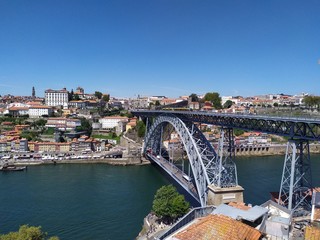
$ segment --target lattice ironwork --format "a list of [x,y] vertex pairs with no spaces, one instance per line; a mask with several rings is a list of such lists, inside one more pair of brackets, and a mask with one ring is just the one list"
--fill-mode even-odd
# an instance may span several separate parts
[[294,211],[301,207],[307,210],[311,210],[310,195],[310,191],[312,187],[312,180],[310,164],[310,159],[309,142],[300,140],[288,140],[287,147],[280,189],[278,202],[286,207],[290,210]]
[[[232,128],[237,128],[247,130],[257,131],[284,136],[294,139],[313,140],[320,141],[320,119],[292,118],[262,116],[254,115],[232,114],[210,113],[205,112],[183,111],[175,111],[174,114],[179,118],[193,122],[197,122]],[[172,111],[133,111],[132,113],[137,116],[149,117],[153,116],[154,117],[164,114],[172,114]]]
[[[152,149],[152,152],[156,154],[160,154],[161,148],[161,140],[162,131],[166,124],[171,124],[179,135],[182,142],[187,153],[199,196],[199,201],[202,206],[205,206],[207,201],[207,187],[209,184],[222,187],[236,186],[236,177],[234,177],[234,173],[235,168],[230,168],[229,162],[224,161],[221,168],[219,168],[219,160],[215,151],[212,146],[197,127],[196,125],[189,121],[185,122],[173,115],[160,115],[155,120],[153,124],[148,131],[145,139],[144,152],[148,149]],[[234,171],[230,174],[228,171],[231,169]],[[223,172],[223,174],[219,174],[219,170]]]
[[231,128],[221,128],[220,131],[220,136],[218,150],[219,148],[218,156],[219,154],[219,165],[218,170],[219,168],[218,175],[218,182],[217,186],[222,187],[233,187],[237,185],[238,185],[236,165],[234,161],[235,157],[235,151],[234,140],[233,129]]

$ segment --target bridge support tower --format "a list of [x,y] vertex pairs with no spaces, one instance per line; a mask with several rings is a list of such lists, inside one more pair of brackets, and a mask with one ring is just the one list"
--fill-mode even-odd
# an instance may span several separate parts
[[305,140],[288,140],[284,164],[282,177],[278,200],[279,204],[285,206],[293,212],[303,209],[306,210],[311,210],[311,194],[310,196],[312,185],[312,178],[311,173],[310,160],[309,141]]
[[208,205],[219,205],[223,203],[234,202],[243,202],[243,193],[244,189],[238,184],[237,173],[236,165],[234,161],[235,157],[235,150],[234,141],[233,128],[220,128],[220,136],[218,150],[219,163],[218,172],[218,185],[208,185]]

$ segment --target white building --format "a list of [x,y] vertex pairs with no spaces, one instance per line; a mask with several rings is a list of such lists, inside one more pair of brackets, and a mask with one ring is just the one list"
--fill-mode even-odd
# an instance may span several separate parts
[[64,89],[60,90],[55,90],[49,89],[45,91],[45,104],[49,106],[62,106],[67,108],[68,104],[68,92],[65,87]]
[[47,120],[46,127],[50,127],[57,128],[61,130],[72,130],[76,128],[77,126],[81,126],[81,120],[77,119],[59,118],[50,118]]
[[44,115],[50,116],[53,112],[53,111],[52,107],[44,106],[31,106],[29,107],[29,111],[28,113],[30,118],[38,118]]
[[102,125],[102,129],[111,129],[117,127],[119,122],[121,121],[121,122],[125,121],[123,122],[128,122],[128,118],[127,117],[115,116],[109,116],[107,117],[106,117],[99,119],[99,121]]

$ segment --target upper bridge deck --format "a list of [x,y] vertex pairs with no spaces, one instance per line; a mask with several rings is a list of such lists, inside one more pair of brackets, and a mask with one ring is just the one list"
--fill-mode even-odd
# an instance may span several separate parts
[[169,114],[174,115],[185,121],[189,121],[202,123],[215,125],[223,127],[243,129],[244,130],[256,131],[288,137],[292,139],[308,140],[315,141],[320,141],[320,118],[281,117],[247,114],[230,114],[209,112],[197,111],[176,111],[154,110],[135,110],[131,112],[136,116],[143,117],[155,117],[164,114]]

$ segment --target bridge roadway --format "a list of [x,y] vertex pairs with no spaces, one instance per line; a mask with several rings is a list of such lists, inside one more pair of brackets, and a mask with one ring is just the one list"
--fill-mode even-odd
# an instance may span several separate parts
[[176,166],[172,163],[171,163],[164,158],[160,156],[156,156],[151,153],[146,152],[146,156],[158,165],[164,170],[182,186],[195,200],[199,202],[198,194],[195,186],[194,185],[192,181],[188,181],[184,178],[183,177],[183,171]]
[[279,117],[242,114],[230,114],[195,111],[173,111],[151,110],[133,110],[132,114],[139,117],[144,117],[148,118],[166,114],[174,115],[184,121],[188,121],[209,124],[230,128],[235,128],[252,131],[256,131],[288,137],[294,139],[320,141],[320,119],[297,118],[289,117]]

